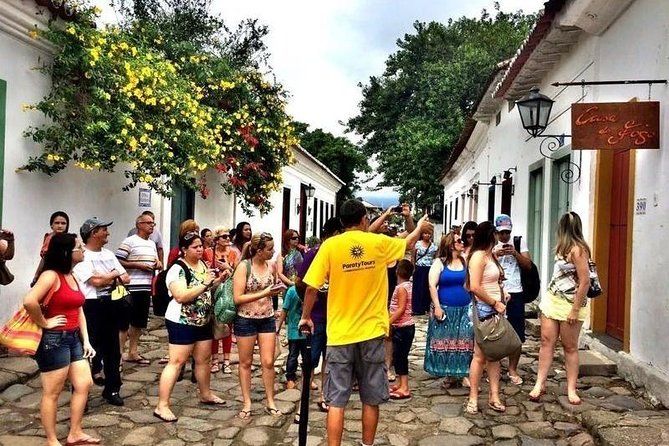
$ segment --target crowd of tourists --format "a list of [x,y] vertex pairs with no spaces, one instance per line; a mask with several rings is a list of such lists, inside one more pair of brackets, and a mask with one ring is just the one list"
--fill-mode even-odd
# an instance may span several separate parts
[[[365,206],[356,199],[342,203],[338,216],[324,222],[320,241],[310,249],[302,245],[299,232],[289,228],[276,242],[271,233],[254,233],[248,221],[234,227],[201,228],[193,219],[181,223],[177,243],[168,252],[151,211],[141,213],[125,239],[113,251],[107,248],[112,222],[93,217],[82,222],[77,235],[70,232],[69,216],[60,210],[50,217],[51,232],[45,234],[33,285],[24,299],[24,308],[43,333],[34,357],[40,370],[43,390],[41,415],[48,445],[59,445],[56,428],[58,399],[67,379],[71,382],[70,429],[65,444],[99,444],[100,440],[82,432],[82,421],[92,384],[102,387],[102,397],[111,405],[122,406],[123,365],[149,366],[152,362],[141,354],[140,339],[148,324],[152,300],[155,314],[163,317],[168,336],[168,355],[158,360],[163,366],[154,416],[165,422],[178,421],[170,406],[170,395],[190,361],[192,382],[198,385],[200,404],[225,406],[229,403],[211,391],[211,374],[230,375],[233,371],[230,355],[234,343],[238,353],[238,375],[243,403],[237,417],[245,419],[253,416],[251,397],[254,349],[258,349],[266,401],[264,411],[271,416],[282,416],[274,398],[280,332],[285,324],[288,349],[285,365],[285,388],[296,388],[299,359],[321,367],[320,398],[315,402],[319,410],[327,413],[328,444],[341,444],[345,408],[353,391],[359,392],[362,405],[362,444],[373,445],[381,402],[411,398],[409,357],[415,334],[415,316],[428,315],[424,368],[429,374],[444,378],[442,387],[461,386],[470,388],[465,413],[478,414],[478,396],[484,371],[490,384],[489,408],[500,413],[506,410],[500,394],[501,365],[484,354],[474,327],[500,317],[509,322],[522,344],[525,340],[524,315],[527,294],[522,273],[534,267],[524,237],[514,233],[510,216],[500,215],[492,222],[469,222],[434,240],[434,228],[426,216],[415,222],[408,205],[393,210],[404,220],[404,231],[394,231],[388,224],[393,208],[370,222]],[[543,394],[557,339],[561,339],[566,358],[568,402],[581,403],[575,387],[578,373],[577,347],[589,283],[589,248],[583,237],[580,218],[570,211],[559,221],[554,274],[540,305],[542,336],[537,380],[528,398],[536,402]],[[237,315],[230,325],[217,324],[213,312],[218,288],[230,283]],[[518,370],[521,348],[509,353],[506,379],[514,385],[524,384]],[[13,257],[13,234],[5,230],[0,237],[0,255],[4,261]],[[156,312],[162,288],[168,298],[163,312]],[[320,388],[311,375],[311,389]]]

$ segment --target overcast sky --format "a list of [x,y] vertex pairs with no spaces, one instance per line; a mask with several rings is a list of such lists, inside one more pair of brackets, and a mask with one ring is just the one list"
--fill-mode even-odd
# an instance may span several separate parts
[[[367,83],[370,76],[382,74],[387,56],[396,51],[396,39],[413,31],[412,25],[415,20],[445,22],[449,19],[463,16],[478,17],[483,8],[493,11],[493,0],[283,0],[213,0],[213,10],[221,13],[230,27],[247,18],[256,18],[269,27],[270,32],[266,42],[271,54],[270,63],[277,78],[290,93],[288,112],[297,120],[308,123],[314,128],[321,128],[341,136],[344,129],[340,123],[356,115],[361,97],[359,82]],[[499,0],[503,11],[514,11],[521,8],[528,12],[537,12],[546,0]],[[104,10],[103,20],[114,21],[114,15],[104,0],[96,0]]]

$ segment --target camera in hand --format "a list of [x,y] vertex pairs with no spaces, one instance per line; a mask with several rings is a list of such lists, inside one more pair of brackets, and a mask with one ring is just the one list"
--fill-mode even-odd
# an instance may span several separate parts
[[394,213],[402,213],[403,209],[404,208],[400,205],[392,208],[391,211]]

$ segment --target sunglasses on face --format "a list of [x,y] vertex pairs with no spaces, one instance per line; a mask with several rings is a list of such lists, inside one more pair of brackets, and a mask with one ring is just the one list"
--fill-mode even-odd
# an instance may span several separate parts
[[230,235],[228,234],[222,234],[217,237],[220,239],[230,239]]
[[457,239],[453,242],[456,244],[463,244],[463,240],[461,239]]
[[294,236],[289,239],[291,240],[299,240],[299,236]]

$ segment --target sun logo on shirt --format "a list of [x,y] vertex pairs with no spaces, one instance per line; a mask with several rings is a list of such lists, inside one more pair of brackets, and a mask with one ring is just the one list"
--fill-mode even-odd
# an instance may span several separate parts
[[359,259],[363,257],[364,255],[364,250],[362,246],[358,245],[355,245],[350,248],[350,255],[355,259]]

